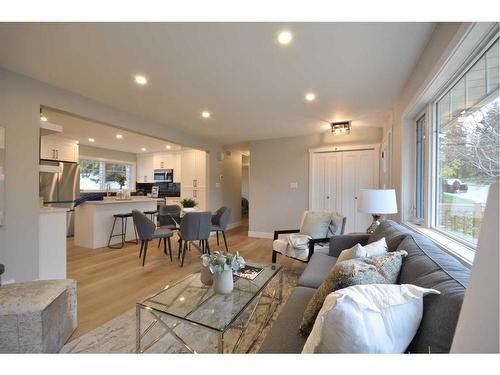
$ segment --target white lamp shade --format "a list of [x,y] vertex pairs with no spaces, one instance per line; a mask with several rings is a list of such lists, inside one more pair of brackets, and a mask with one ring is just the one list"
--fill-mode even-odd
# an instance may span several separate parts
[[358,198],[358,211],[363,213],[376,214],[382,215],[383,214],[393,214],[398,212],[397,207],[396,195],[394,189],[360,189],[360,195]]
[[451,349],[451,353],[499,353],[499,224],[499,183],[494,183],[490,187],[486,206],[481,227],[476,253],[468,286],[461,309]]

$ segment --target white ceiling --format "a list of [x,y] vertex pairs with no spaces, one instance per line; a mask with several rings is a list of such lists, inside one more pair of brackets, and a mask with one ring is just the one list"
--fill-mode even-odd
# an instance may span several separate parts
[[[43,113],[47,118],[49,122],[63,126],[63,132],[59,135],[73,140],[77,140],[80,144],[107,149],[137,154],[156,152],[167,152],[180,150],[181,146],[172,143],[167,141],[124,130],[119,129],[90,120],[81,118],[64,113],[44,108]],[[117,134],[123,135],[121,139],[116,138]],[[90,142],[88,138],[93,138],[95,142]],[[146,148],[145,152],[140,149]],[[170,145],[170,149],[165,148]]]
[[[197,23],[129,24],[125,23],[79,24],[20,24],[0,24],[0,66],[101,101],[110,105],[177,128],[227,144],[260,139],[301,135],[324,131],[325,121],[353,120],[353,126],[382,126],[388,117],[388,113],[430,37],[435,23]],[[286,47],[276,43],[277,33],[285,28],[294,34],[294,41]],[[149,79],[149,84],[141,88],[133,80],[133,75],[141,73]],[[316,93],[318,99],[312,103],[304,101],[304,94],[310,91]],[[202,110],[209,110],[213,117],[207,120],[199,117]]]

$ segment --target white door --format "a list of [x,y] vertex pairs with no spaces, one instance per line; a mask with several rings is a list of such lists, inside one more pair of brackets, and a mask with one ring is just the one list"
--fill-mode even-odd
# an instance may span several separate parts
[[314,211],[340,211],[341,196],[340,195],[340,176],[341,154],[333,152],[332,152],[314,154],[312,169],[313,167],[312,205],[311,209]]
[[355,151],[346,151],[342,152],[342,212],[347,218],[345,233],[354,232],[364,232],[371,222],[371,215],[358,212],[358,206],[359,189],[378,188],[378,159],[377,150],[357,150]]

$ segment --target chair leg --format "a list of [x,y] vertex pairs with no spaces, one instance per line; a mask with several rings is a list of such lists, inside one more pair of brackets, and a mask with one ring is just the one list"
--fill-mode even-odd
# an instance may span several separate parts
[[170,256],[170,257],[171,263],[173,259],[172,258],[172,250],[171,241],[170,237],[167,238],[168,242],[168,248]]
[[209,256],[211,254],[210,252],[210,248],[208,238],[206,241],[206,250]]
[[138,238],[137,228],[136,227],[134,223],[133,224],[135,236],[135,244],[138,244],[139,243]]
[[178,261],[180,258],[182,250],[183,241],[180,237],[178,243],[179,244],[178,251]]
[[158,244],[158,248],[160,248],[161,244],[162,238],[160,238]]
[[110,231],[110,235],[108,241],[108,247],[110,247],[110,243],[112,238],[115,226],[117,218],[115,216],[111,232]]
[[188,250],[188,246],[187,241],[184,241],[184,243],[181,259],[181,267],[183,267],[185,257],[186,253]]
[[122,248],[125,245],[126,241],[126,237],[127,225],[128,219],[126,218],[122,218]]
[[141,258],[144,246],[144,240],[142,240],[141,243],[139,258]]
[[163,238],[164,248],[164,254],[167,255],[167,242],[165,238]]
[[218,247],[219,245],[219,231],[216,231],[217,245]]
[[149,241],[145,241],[144,251],[143,255],[143,259],[142,266],[146,265],[145,264],[145,261],[147,253],[148,245]]
[[201,248],[202,255],[203,254],[205,254],[205,240],[200,240]]
[[226,238],[225,231],[222,231],[224,242],[226,250],[227,251],[228,251],[228,247]]
[[278,253],[274,250],[273,249],[272,256],[272,263],[276,263],[277,259],[277,255]]

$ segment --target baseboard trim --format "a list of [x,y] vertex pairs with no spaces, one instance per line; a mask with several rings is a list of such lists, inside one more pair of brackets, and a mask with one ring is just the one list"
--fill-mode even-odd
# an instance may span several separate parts
[[239,221],[232,223],[228,224],[227,229],[228,230],[236,228],[240,226],[241,226],[242,222],[240,221]]
[[250,231],[248,231],[248,237],[259,238],[269,239],[273,239],[274,237],[274,233],[268,232]]
[[[226,230],[230,230],[238,227],[241,226],[242,222],[241,221],[237,221],[239,222],[229,223]],[[216,232],[215,231],[211,231],[210,236],[215,236],[216,234]]]

